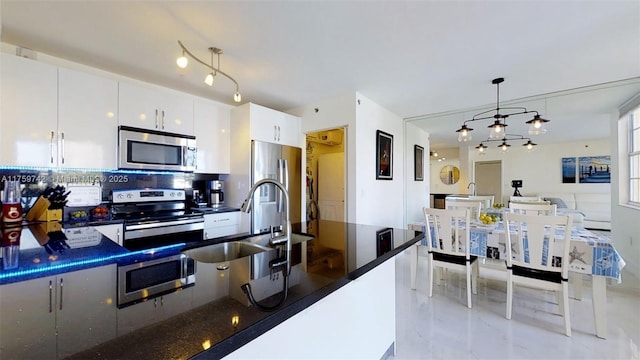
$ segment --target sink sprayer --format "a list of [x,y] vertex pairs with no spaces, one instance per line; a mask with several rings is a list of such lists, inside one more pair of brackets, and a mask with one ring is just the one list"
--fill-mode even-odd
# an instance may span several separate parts
[[280,268],[283,274],[283,287],[282,296],[279,302],[272,306],[260,304],[254,297],[251,290],[251,286],[248,282],[240,287],[246,294],[251,304],[263,311],[273,311],[282,306],[288,297],[289,279],[291,271],[291,240],[290,203],[288,191],[284,185],[276,180],[267,178],[258,181],[252,186],[247,197],[241,206],[241,211],[248,213],[250,211],[251,201],[253,195],[257,189],[264,184],[273,184],[281,190],[284,194],[286,222],[283,227],[282,233],[276,233],[272,226],[269,242],[270,246],[278,247],[285,252],[285,257],[277,259],[278,260],[270,264],[272,274],[274,270]]

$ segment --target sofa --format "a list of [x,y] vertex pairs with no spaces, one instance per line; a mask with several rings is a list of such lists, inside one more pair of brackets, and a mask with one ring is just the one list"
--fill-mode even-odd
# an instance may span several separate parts
[[607,230],[611,230],[611,193],[542,193],[537,195],[541,200],[548,201],[552,204],[557,204],[557,214],[565,214],[579,213],[583,215],[582,227],[590,229]]

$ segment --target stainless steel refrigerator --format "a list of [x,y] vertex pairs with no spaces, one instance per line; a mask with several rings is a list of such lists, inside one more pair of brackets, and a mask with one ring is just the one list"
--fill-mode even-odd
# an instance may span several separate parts
[[[301,219],[301,199],[302,193],[301,189],[302,163],[300,148],[264,142],[253,140],[251,156],[251,184],[266,178],[278,180],[287,188],[290,200],[290,207],[289,211],[292,224],[299,223]],[[285,224],[286,208],[283,195],[279,188],[272,184],[263,184],[255,193],[252,200],[252,213],[251,233],[257,233],[268,231],[271,226],[276,227]]]

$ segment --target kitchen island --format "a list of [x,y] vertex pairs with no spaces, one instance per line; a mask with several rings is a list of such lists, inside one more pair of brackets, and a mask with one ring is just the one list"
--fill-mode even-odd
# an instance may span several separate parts
[[[284,306],[273,312],[266,313],[239,303],[227,296],[212,301],[162,321],[122,335],[70,357],[79,359],[96,358],[192,358],[301,357],[351,357],[380,358],[393,351],[395,336],[395,267],[393,257],[422,239],[412,231],[374,226],[325,221],[294,225],[294,232],[314,234],[315,239],[304,242],[299,283],[291,288],[290,295]],[[198,271],[193,288],[185,289],[185,293],[198,287]]]

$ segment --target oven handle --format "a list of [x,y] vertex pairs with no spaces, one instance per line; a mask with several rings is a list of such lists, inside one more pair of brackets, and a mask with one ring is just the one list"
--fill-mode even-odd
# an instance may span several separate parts
[[194,218],[192,219],[186,219],[163,222],[160,223],[156,222],[140,224],[133,224],[125,226],[125,231],[134,230],[163,227],[188,224],[197,223],[204,223],[204,218]]
[[136,229],[135,230],[128,227],[125,231],[125,240],[135,239],[149,237],[166,234],[170,234],[193,231],[204,230],[204,222],[202,218],[199,221],[195,220],[184,221],[179,224],[173,221],[171,226],[158,226],[157,223],[152,226],[146,226],[150,224],[135,225]]

